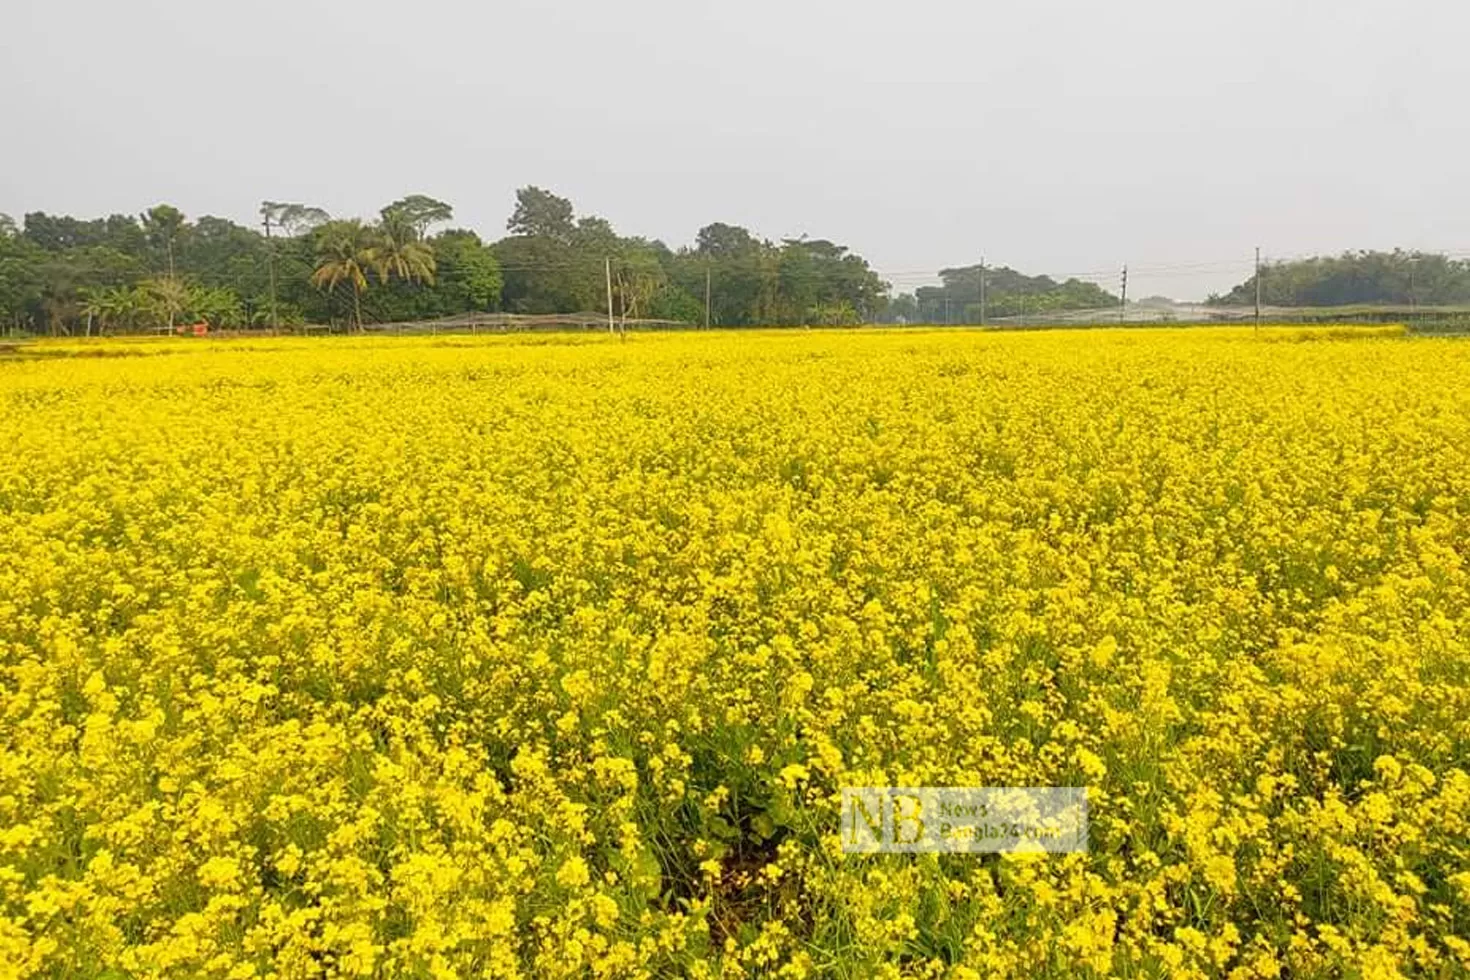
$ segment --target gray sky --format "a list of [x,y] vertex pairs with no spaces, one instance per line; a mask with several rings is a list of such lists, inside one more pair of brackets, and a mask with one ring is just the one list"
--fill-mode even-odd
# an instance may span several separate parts
[[620,231],[685,244],[708,221],[740,223],[769,238],[807,233],[853,246],[902,289],[943,266],[987,260],[1036,273],[1100,272],[1131,264],[1130,295],[1200,296],[1244,278],[1257,243],[1271,256],[1398,245],[1470,253],[1469,60],[1463,56],[1470,7],[1459,0],[1165,0],[873,3],[868,0],[628,0],[600,3],[338,0],[6,0],[0,37],[1,212],[42,210],[90,216],[172,202],[192,217],[212,213],[252,223],[261,198],[315,203],[338,215],[367,215],[403,193],[425,192],[453,203],[458,223],[499,238],[518,186],[536,182],[611,220]]

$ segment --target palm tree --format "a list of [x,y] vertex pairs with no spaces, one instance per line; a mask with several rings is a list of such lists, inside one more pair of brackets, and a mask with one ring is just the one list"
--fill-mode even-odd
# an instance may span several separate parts
[[318,288],[333,291],[343,282],[349,283],[353,291],[355,329],[362,331],[361,294],[368,286],[366,271],[377,266],[377,260],[374,253],[375,241],[369,229],[356,219],[330,222],[322,227],[317,247],[317,263],[311,280]]
[[100,336],[107,312],[107,290],[89,288],[81,291],[82,303],[79,312],[86,318],[86,336],[90,337],[94,318],[98,324],[98,331]]
[[385,284],[395,275],[407,282],[434,283],[436,264],[432,247],[421,240],[417,227],[399,212],[385,209],[382,222],[376,230],[375,241],[369,250],[369,259],[381,282]]
[[86,335],[91,336],[94,320],[97,326],[97,332],[100,337],[107,327],[129,323],[144,306],[146,297],[140,296],[141,290],[123,286],[102,288],[90,288],[81,291],[82,303],[79,311],[86,319]]

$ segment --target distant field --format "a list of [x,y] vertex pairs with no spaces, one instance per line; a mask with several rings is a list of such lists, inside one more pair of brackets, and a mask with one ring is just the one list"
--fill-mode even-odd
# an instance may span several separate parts
[[[1470,343],[1404,337],[1399,329],[1242,328],[987,333],[963,330],[387,338],[38,344],[0,358],[0,977],[849,977],[1451,977],[1470,971],[1470,397]],[[1064,856],[844,856],[836,838],[840,787],[885,785],[1089,787],[1091,852]]]

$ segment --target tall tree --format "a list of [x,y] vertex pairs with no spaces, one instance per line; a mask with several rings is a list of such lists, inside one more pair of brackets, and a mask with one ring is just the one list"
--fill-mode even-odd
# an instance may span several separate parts
[[330,215],[323,209],[298,203],[263,201],[259,210],[263,224],[267,229],[274,228],[282,229],[286,234],[292,236],[299,235],[316,228],[330,220]]
[[680,284],[693,295],[703,295],[707,282],[709,286],[712,323],[724,326],[746,326],[779,321],[777,307],[780,297],[780,287],[777,249],[758,239],[743,227],[717,222],[701,228],[697,234],[695,248],[680,265]]
[[407,283],[419,282],[433,284],[436,265],[432,247],[420,239],[418,231],[404,214],[388,211],[380,225],[372,230],[371,243],[364,254],[384,285],[395,276]]
[[274,331],[280,327],[279,293],[277,279],[277,268],[278,260],[273,233],[273,229],[281,229],[289,236],[299,236],[318,227],[331,218],[323,209],[292,202],[263,201],[259,210],[265,232],[267,252],[269,295],[269,324]]
[[573,220],[574,211],[570,201],[535,186],[527,186],[516,191],[517,204],[506,226],[513,235],[539,237],[565,244],[570,244],[575,228]]
[[760,244],[747,229],[720,222],[715,222],[701,228],[696,235],[695,251],[700,255],[714,257],[732,257],[747,254],[756,249]]
[[381,209],[380,216],[383,224],[405,225],[412,228],[417,238],[423,238],[431,226],[452,221],[453,211],[450,205],[422,194],[412,194],[394,202]]
[[363,330],[361,307],[361,295],[368,287],[367,271],[374,267],[376,260],[373,250],[377,243],[371,231],[358,220],[334,220],[319,228],[316,266],[312,276],[312,283],[324,291],[333,292],[343,283],[347,283],[352,292],[354,329]]
[[141,214],[141,221],[149,242],[156,249],[162,250],[166,256],[168,276],[175,276],[175,250],[178,238],[185,225],[185,217],[179,209],[167,204],[159,204]]
[[430,241],[436,260],[436,285],[432,311],[433,315],[449,315],[462,312],[495,310],[499,306],[503,285],[501,271],[493,252],[473,231],[451,230],[438,234]]

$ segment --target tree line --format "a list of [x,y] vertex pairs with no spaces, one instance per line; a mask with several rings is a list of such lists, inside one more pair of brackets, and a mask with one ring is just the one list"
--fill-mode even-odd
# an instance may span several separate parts
[[980,324],[995,319],[1022,317],[1045,318],[1047,314],[1118,306],[1119,298],[1097,285],[1073,278],[1060,281],[1045,275],[1029,276],[1006,266],[989,267],[978,264],[939,270],[941,285],[920,287],[911,294],[900,294],[888,305],[888,320],[938,324]]
[[[1264,305],[1313,307],[1355,305],[1445,306],[1470,304],[1470,261],[1458,260],[1442,254],[1399,250],[1387,251],[1360,251],[1264,264],[1259,272],[1261,299]],[[1212,295],[1207,302],[1224,307],[1254,305],[1257,277],[1253,275],[1224,294]]]
[[617,317],[727,326],[862,323],[878,318],[887,304],[887,287],[861,256],[830,240],[802,238],[772,242],[738,226],[715,222],[700,229],[692,246],[673,249],[659,241],[619,235],[603,217],[576,214],[571,201],[532,185],[518,191],[505,238],[486,243],[473,231],[452,227],[453,207],[426,195],[411,195],[384,206],[375,219],[334,218],[321,208],[294,202],[263,201],[259,230],[211,215],[192,220],[167,203],[141,213],[86,219],[33,211],[18,222],[0,214],[0,322],[12,328],[56,335],[175,329],[190,322],[235,329],[325,323],[360,329],[367,323],[428,319],[467,313],[500,311],[531,314],[613,311]]
[[[361,329],[363,325],[497,311],[531,314],[606,313],[610,302],[617,317],[724,326],[853,324],[870,321],[967,324],[1116,306],[1118,298],[1096,284],[973,264],[939,270],[940,283],[895,296],[863,257],[833,241],[803,237],[770,241],[736,225],[717,222],[701,227],[691,245],[675,249],[657,240],[620,235],[604,217],[577,214],[570,200],[532,185],[518,190],[505,237],[491,243],[453,224],[453,207],[426,195],[412,194],[384,206],[373,219],[335,218],[322,209],[301,203],[263,201],[258,229],[210,215],[191,220],[170,204],[91,220],[33,211],[18,222],[0,214],[0,328],[70,335],[170,329],[201,321],[217,328],[290,327],[311,323]],[[1266,264],[1260,271],[1263,303],[1282,306],[1470,304],[1470,262],[1428,252],[1359,252]],[[1255,303],[1255,276],[1207,301],[1221,306]]]
[[263,202],[261,231],[210,215],[191,222],[177,208],[163,203],[137,216],[121,214],[89,220],[36,212],[25,215],[22,224],[0,215],[0,320],[10,326],[52,335],[159,329],[200,322],[227,328],[288,326],[311,322],[361,323],[364,293],[379,312],[442,315],[493,303],[499,295],[499,275],[491,252],[474,233],[455,230],[428,236],[429,226],[450,219],[449,206],[416,194],[384,207],[376,221],[334,220],[322,209],[298,204]]

